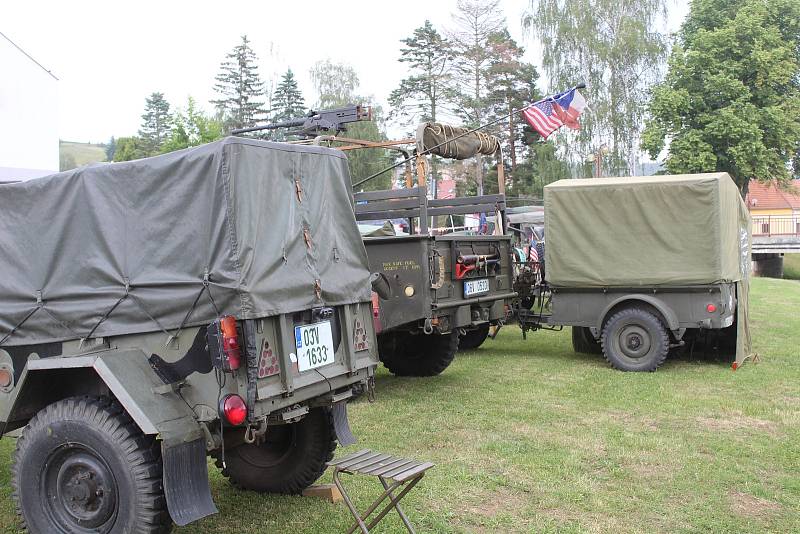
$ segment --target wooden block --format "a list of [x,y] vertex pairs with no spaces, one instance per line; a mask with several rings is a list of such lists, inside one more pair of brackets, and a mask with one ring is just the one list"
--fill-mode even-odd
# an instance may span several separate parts
[[318,497],[326,500],[332,503],[338,503],[344,501],[340,491],[334,484],[322,484],[309,487],[303,491],[303,496],[312,497]]

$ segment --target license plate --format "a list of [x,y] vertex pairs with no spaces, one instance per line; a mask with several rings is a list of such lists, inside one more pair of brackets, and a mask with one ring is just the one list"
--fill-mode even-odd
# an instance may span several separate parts
[[488,279],[478,279],[472,280],[464,281],[464,293],[465,297],[468,297],[488,293],[490,289]]
[[295,334],[298,368],[300,372],[320,367],[334,363],[335,355],[332,334],[331,323],[328,321],[295,327]]

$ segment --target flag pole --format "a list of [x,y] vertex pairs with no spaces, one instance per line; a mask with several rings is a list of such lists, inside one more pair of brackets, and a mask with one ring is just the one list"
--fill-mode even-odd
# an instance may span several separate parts
[[[364,183],[373,179],[382,174],[400,166],[416,158],[430,153],[436,149],[460,138],[492,125],[496,124],[507,119],[515,114],[520,113],[537,104],[553,98],[553,94],[521,108],[513,110],[509,113],[504,115],[499,118],[464,132],[439,144],[429,148],[419,153],[412,157],[407,158],[378,172],[373,174],[351,186],[355,188]],[[582,82],[564,92],[567,92],[585,88],[586,84]]]

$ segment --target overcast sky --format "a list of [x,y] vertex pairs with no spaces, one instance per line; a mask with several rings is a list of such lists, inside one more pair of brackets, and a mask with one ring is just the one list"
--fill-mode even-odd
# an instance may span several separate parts
[[[316,61],[324,59],[352,64],[360,76],[360,94],[373,95],[386,106],[386,97],[405,75],[404,66],[398,62],[400,40],[407,37],[428,18],[438,28],[450,26],[456,0],[405,0],[401,2],[296,0],[292,1],[204,1],[141,0],[123,3],[89,0],[76,2],[27,0],[23,2],[5,2],[0,19],[0,30],[59,78],[59,135],[64,140],[104,142],[111,136],[133,135],[137,132],[146,95],[161,90],[172,105],[183,105],[191,94],[209,112],[214,80],[225,54],[239,42],[241,34],[247,34],[259,58],[262,79],[278,78],[290,65],[310,106],[315,98],[308,71]],[[540,67],[536,45],[523,34],[520,22],[529,0],[501,0],[510,32],[526,49],[526,59]],[[669,25],[674,30],[687,9],[678,1]]]

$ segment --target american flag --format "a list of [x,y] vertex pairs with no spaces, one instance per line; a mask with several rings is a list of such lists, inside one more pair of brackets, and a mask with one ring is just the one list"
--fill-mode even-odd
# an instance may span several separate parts
[[572,129],[579,129],[578,117],[586,106],[585,98],[575,89],[567,91],[534,103],[523,111],[523,115],[530,125],[545,139],[565,124]]

